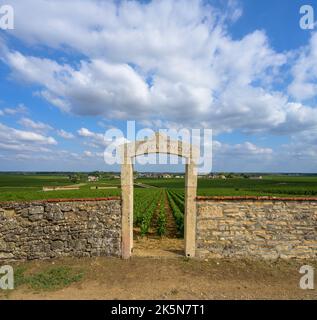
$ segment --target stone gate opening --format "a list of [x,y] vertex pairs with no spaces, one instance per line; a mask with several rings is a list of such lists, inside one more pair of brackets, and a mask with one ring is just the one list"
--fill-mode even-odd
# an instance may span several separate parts
[[133,163],[133,159],[138,156],[162,153],[179,156],[186,159],[185,170],[185,198],[184,229],[185,253],[186,257],[194,257],[196,249],[196,203],[195,203],[197,188],[197,169],[196,165],[199,154],[198,149],[190,144],[177,140],[172,140],[167,136],[157,133],[150,139],[123,144],[121,147],[121,157],[122,161],[121,170],[122,214],[122,256],[125,260],[131,257],[133,246],[133,194],[134,190]]

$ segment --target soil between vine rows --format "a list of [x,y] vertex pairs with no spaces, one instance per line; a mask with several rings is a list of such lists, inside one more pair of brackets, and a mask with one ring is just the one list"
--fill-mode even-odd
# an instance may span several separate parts
[[151,227],[147,235],[141,236],[140,232],[140,228],[134,226],[134,235],[133,256],[138,257],[179,257],[184,255],[184,239],[178,236],[177,227],[173,215],[172,210],[169,205],[165,190],[163,194],[164,200],[164,205],[166,217],[166,232],[164,236],[157,236],[157,223],[160,206],[157,207],[153,217]]

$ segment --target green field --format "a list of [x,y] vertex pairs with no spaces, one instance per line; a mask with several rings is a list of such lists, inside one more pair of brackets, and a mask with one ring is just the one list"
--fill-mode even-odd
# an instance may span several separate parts
[[[114,179],[106,175],[101,175],[98,182],[87,182],[88,174],[78,174],[75,180],[70,176],[65,174],[9,174],[1,173],[0,178],[0,201],[53,199],[90,198],[120,196],[120,179]],[[156,235],[163,236],[167,234],[168,217],[175,221],[175,236],[182,237],[184,230],[184,200],[185,178],[167,178],[144,178],[135,180],[134,201],[134,225],[142,237],[154,232]],[[317,196],[317,176],[307,176],[265,175],[262,180],[255,180],[247,178],[209,179],[199,178],[197,195],[206,196],[277,196],[284,197],[301,196],[310,197]],[[67,186],[78,187],[78,190],[65,190],[43,191],[43,186],[48,187]],[[97,188],[114,187],[116,189],[95,189]]]
[[[81,178],[78,182],[74,183],[65,175],[58,175],[22,174],[1,174],[0,175],[0,201],[27,200],[55,199],[60,198],[89,198],[115,196],[120,196],[120,189],[113,189],[101,190],[95,189],[91,190],[91,187],[100,186],[98,187],[115,186],[120,187],[120,179],[100,179],[100,181],[96,183],[87,183],[87,179]],[[49,187],[54,186],[69,186],[76,185],[80,185],[79,190],[60,190],[44,192],[42,188],[45,186]]]
[[[199,179],[197,194],[201,196],[283,196],[305,196],[312,197],[317,196],[317,176],[280,176],[270,175],[264,176],[262,180],[254,180],[242,178],[236,178],[223,180],[221,179]],[[184,179],[157,179],[146,178],[137,180],[140,182],[161,188],[173,189],[177,189],[180,191],[184,191],[185,185]]]
[[[143,178],[136,181],[143,184],[157,187],[154,189],[136,189],[134,197],[134,225],[141,228],[141,235],[146,235],[150,229],[156,229],[156,233],[164,236],[166,229],[167,212],[162,205],[162,199],[166,193],[168,203],[177,227],[177,235],[182,238],[184,234],[184,198],[185,180],[180,178],[161,179]],[[203,178],[198,180],[198,189],[197,194],[203,196],[267,196],[290,197],[301,196],[310,197],[317,196],[317,177],[311,176],[276,176],[266,176],[260,180],[255,180],[246,178],[218,179],[205,179]]]
[[[90,189],[93,187],[108,187],[113,186],[120,187],[120,179],[102,178],[96,183],[87,182],[87,176],[83,176],[75,183],[71,181],[67,175],[59,174],[12,174],[0,173],[0,201],[21,200],[49,199],[54,198],[80,198],[117,196],[120,195],[120,188],[116,189]],[[203,196],[242,196],[246,195],[263,196],[306,196],[310,197],[317,196],[317,176],[295,176],[267,175],[261,180],[254,180],[242,178],[224,179],[199,179],[197,194]],[[167,179],[160,178],[156,179],[150,178],[144,178],[135,180],[135,182],[179,192],[184,192],[185,180],[173,178]],[[66,190],[45,192],[42,190],[43,186],[68,186],[79,184],[80,190]],[[142,189],[143,193],[150,194],[152,189]],[[141,189],[136,186],[136,190]]]

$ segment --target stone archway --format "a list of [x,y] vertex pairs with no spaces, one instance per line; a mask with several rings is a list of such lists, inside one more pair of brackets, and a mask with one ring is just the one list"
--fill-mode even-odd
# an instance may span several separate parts
[[199,154],[198,149],[187,143],[180,141],[176,141],[170,140],[167,136],[157,133],[150,140],[137,141],[125,144],[121,146],[121,157],[122,161],[121,170],[122,213],[122,258],[126,259],[130,258],[133,246],[133,160],[136,156],[159,153],[164,153],[179,156],[186,159],[185,182],[185,204],[184,227],[185,249],[185,256],[194,258],[196,249],[196,205],[195,201],[197,188],[197,170],[196,166]]

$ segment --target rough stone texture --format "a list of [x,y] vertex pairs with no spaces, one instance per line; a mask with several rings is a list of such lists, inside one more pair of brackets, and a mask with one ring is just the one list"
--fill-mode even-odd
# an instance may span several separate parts
[[15,260],[44,259],[65,256],[87,257],[94,256],[121,256],[121,199],[112,198],[114,199],[96,200],[63,200],[23,202],[14,202],[0,203],[0,260]]
[[197,220],[196,243],[196,255],[200,257],[232,257],[237,258],[242,257],[272,259],[281,258],[290,258],[317,259],[317,199],[282,199],[251,197],[244,198],[197,197]]

